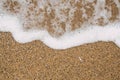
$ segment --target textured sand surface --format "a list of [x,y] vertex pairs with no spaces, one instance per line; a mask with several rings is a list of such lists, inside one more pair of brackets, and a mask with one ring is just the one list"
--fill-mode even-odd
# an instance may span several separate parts
[[[41,42],[39,41],[34,41],[29,43],[23,44],[21,44],[15,41],[10,33],[0,33],[0,80],[120,80],[120,48],[115,45],[114,43],[110,42],[100,42],[89,44],[84,45],[77,47],[72,48],[65,50],[54,50],[48,47]],[[112,15],[115,15],[111,17],[110,20],[112,20],[116,19],[116,16],[118,12],[116,5],[114,5],[112,0],[106,0],[109,2],[107,2],[109,6],[113,5],[112,8]],[[89,13],[90,14],[92,9],[89,9],[87,13]],[[78,21],[77,18],[77,12],[76,14],[76,18],[75,22]],[[13,11],[15,10],[13,9],[9,9]],[[50,31],[52,31],[51,29],[50,27]],[[47,20],[46,18],[45,23]],[[8,1],[10,0],[5,0]],[[32,1],[34,0],[30,0]]]
[[22,44],[15,42],[10,33],[0,33],[0,80],[120,80],[120,48],[119,48],[114,44],[110,42],[100,42],[92,44],[87,44],[82,46],[69,49],[61,51],[57,50],[54,50],[49,48],[39,41],[34,41],[30,43]]

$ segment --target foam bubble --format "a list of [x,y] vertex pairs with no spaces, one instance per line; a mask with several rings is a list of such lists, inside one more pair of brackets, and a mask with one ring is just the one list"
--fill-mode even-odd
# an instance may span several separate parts
[[[25,6],[27,5],[31,6],[30,4],[23,0],[20,1],[20,3],[23,7],[19,9],[21,10],[20,14],[13,14],[15,15],[10,14],[1,8],[0,11],[0,31],[3,32],[11,32],[15,40],[20,43],[25,43],[30,42],[35,40],[39,40],[41,41],[48,46],[54,49],[65,49],[81,45],[89,43],[92,43],[100,41],[111,41],[115,43],[120,47],[120,19],[119,14],[120,16],[120,10],[119,11],[118,20],[113,21],[115,22],[110,22],[109,19],[112,15],[112,13],[107,11],[105,8],[105,0],[98,0],[96,5],[94,5],[94,10],[95,8],[93,15],[88,21],[88,24],[86,19],[86,21],[81,27],[72,31],[71,30],[71,24],[74,14],[75,10],[76,12],[76,7],[70,4],[69,1],[62,4],[60,4],[60,1],[52,0],[50,0],[51,4],[53,4],[51,8],[54,8],[56,17],[60,19],[57,23],[56,19],[52,21],[52,25],[55,25],[49,28],[55,28],[57,32],[61,32],[63,31],[58,24],[59,21],[62,22],[67,21],[68,17],[69,18],[68,22],[65,22],[66,27],[65,28],[66,31],[59,37],[53,37],[46,28],[40,29],[34,29],[26,30],[23,26],[23,22],[26,20],[28,20],[28,24],[32,25],[33,23],[31,22],[37,22],[35,20],[40,19],[39,20],[41,23],[44,19],[43,14],[44,16],[44,12],[39,15],[39,16],[35,17],[34,12],[35,12],[34,10],[29,14],[33,14],[34,15],[30,16],[32,19],[29,21],[30,20],[23,16],[27,13],[28,7]],[[97,19],[102,17],[103,19],[104,17],[103,22],[107,23],[109,24],[104,25],[90,24],[89,21],[96,22],[97,24]],[[66,17],[66,15],[61,13],[60,10],[65,8],[66,9],[70,9],[70,11],[68,15]],[[86,10],[83,6],[80,10],[84,12],[83,13],[82,17],[84,17],[87,19],[88,16],[87,15]],[[47,1],[41,0],[41,3],[38,3],[40,8],[44,8],[43,4],[44,5],[46,5]],[[93,0],[86,0],[87,3],[84,4],[91,3],[95,1]],[[118,2],[118,0],[115,0],[116,6],[117,4],[118,9],[120,9]],[[48,7],[47,11],[50,12],[50,7]],[[77,2],[80,0],[74,0]],[[36,10],[37,12],[37,8],[35,8]],[[34,18],[36,19],[34,20],[33,17]],[[1,2],[0,5],[1,7]],[[56,7],[53,6],[55,5]],[[43,27],[45,26],[44,24]],[[1,0],[3,1],[5,0]],[[22,16],[22,20],[21,18]],[[36,26],[35,24],[34,26]],[[22,4],[23,3],[25,4]]]
[[40,40],[48,46],[55,49],[65,49],[76,46],[82,45],[87,43],[91,43],[99,41],[111,41],[115,42],[120,48],[120,23],[118,22],[113,23],[105,26],[104,27],[92,25],[87,25],[89,26],[83,29],[77,30],[72,32],[66,33],[62,36],[58,38],[55,38],[48,34],[49,33],[45,30],[32,30],[26,31],[22,28],[21,27],[20,20],[15,17],[6,15],[2,15],[1,17],[0,15],[0,31],[11,32],[15,40],[21,43],[32,42],[30,41],[36,40]]

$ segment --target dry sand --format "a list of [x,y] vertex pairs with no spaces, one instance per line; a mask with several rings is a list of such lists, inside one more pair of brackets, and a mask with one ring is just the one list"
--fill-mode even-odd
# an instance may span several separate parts
[[49,48],[41,42],[39,41],[35,41],[28,43],[24,44],[20,44],[15,41],[12,37],[10,33],[0,33],[0,80],[120,80],[120,48],[117,47],[114,43],[110,42],[100,42],[89,44],[65,50],[59,51],[61,50],[54,50]]

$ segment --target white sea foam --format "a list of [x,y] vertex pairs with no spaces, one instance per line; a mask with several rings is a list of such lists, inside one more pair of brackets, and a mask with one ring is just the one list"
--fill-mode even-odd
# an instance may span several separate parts
[[[120,47],[120,20],[115,21],[111,23],[110,23],[108,19],[111,17],[111,12],[108,12],[104,9],[100,9],[105,7],[105,0],[98,0],[97,4],[93,7],[95,7],[94,18],[89,20],[94,21],[96,23],[98,18],[104,17],[104,22],[109,24],[102,26],[100,26],[93,24],[94,25],[90,24],[89,25],[87,24],[82,26],[84,27],[80,28],[79,28],[73,31],[70,31],[70,24],[68,24],[72,21],[66,22],[66,32],[61,36],[56,38],[56,37],[51,36],[47,30],[45,29],[40,29],[36,30],[36,29],[25,30],[22,23],[22,19],[24,19],[25,18],[20,19],[21,16],[20,16],[9,14],[5,11],[4,13],[3,9],[0,9],[0,32],[11,32],[12,34],[12,35],[17,42],[24,43],[30,42],[35,40],[39,40],[41,41],[48,46],[54,49],[65,49],[81,45],[89,43],[92,43],[100,41],[111,41],[115,43]],[[67,17],[69,17],[71,20],[74,15],[75,7],[70,5],[70,3],[66,3],[68,4],[60,4],[60,5],[55,7],[55,11],[56,16],[61,19],[59,20],[62,22],[63,22],[67,20]],[[69,15],[69,16],[65,17],[67,16],[61,14],[60,9],[64,9],[62,8],[69,8],[71,9]],[[40,8],[43,8],[43,5],[47,2],[43,0],[40,1],[43,1],[39,4],[38,2]],[[55,0],[50,0],[54,5],[51,6],[53,6],[57,4],[60,2]],[[53,24],[57,26],[57,31],[59,31],[60,30],[58,25],[57,22],[53,21],[52,25]],[[83,12],[83,17],[86,17],[87,19],[87,14],[85,14],[86,12],[84,8],[82,8]],[[119,10],[120,8],[118,0],[115,0],[116,3],[118,7]],[[85,0],[88,2],[92,2],[95,0]],[[23,9],[25,8],[22,8],[23,13],[24,13],[27,8]],[[25,1],[23,0],[21,0],[20,3],[25,3]],[[44,18],[42,15],[38,18],[42,19]],[[120,14],[119,13],[118,18],[120,18]],[[24,6],[25,7],[26,5],[27,4],[23,4]],[[50,9],[48,7],[48,13]],[[75,0],[76,2],[80,0]],[[24,14],[22,14],[20,15],[24,16]],[[31,17],[34,18],[34,16]],[[119,11],[120,13],[120,10]]]
[[7,32],[11,32],[14,38],[17,42],[23,43],[30,42],[34,40],[40,40],[48,46],[55,49],[64,49],[76,46],[82,45],[86,43],[91,43],[99,41],[111,41],[115,42],[120,48],[120,22],[116,22],[105,26],[104,27],[98,26],[90,25],[87,27],[86,28],[74,31],[75,32],[66,33],[62,36],[58,38],[54,38],[48,34],[49,33],[45,30],[33,30],[25,31],[21,26],[19,19],[15,18],[17,17],[5,15],[1,15],[0,18],[0,31]]

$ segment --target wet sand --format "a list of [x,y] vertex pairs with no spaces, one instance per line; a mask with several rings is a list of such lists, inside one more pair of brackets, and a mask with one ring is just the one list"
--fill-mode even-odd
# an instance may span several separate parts
[[73,48],[72,48],[65,50],[54,50],[48,47],[41,42],[39,41],[35,41],[28,43],[24,44],[20,44],[15,41],[12,37],[10,33],[0,33],[0,80],[120,80],[120,48],[117,47],[114,43],[110,42],[100,42],[89,44],[87,44]]

